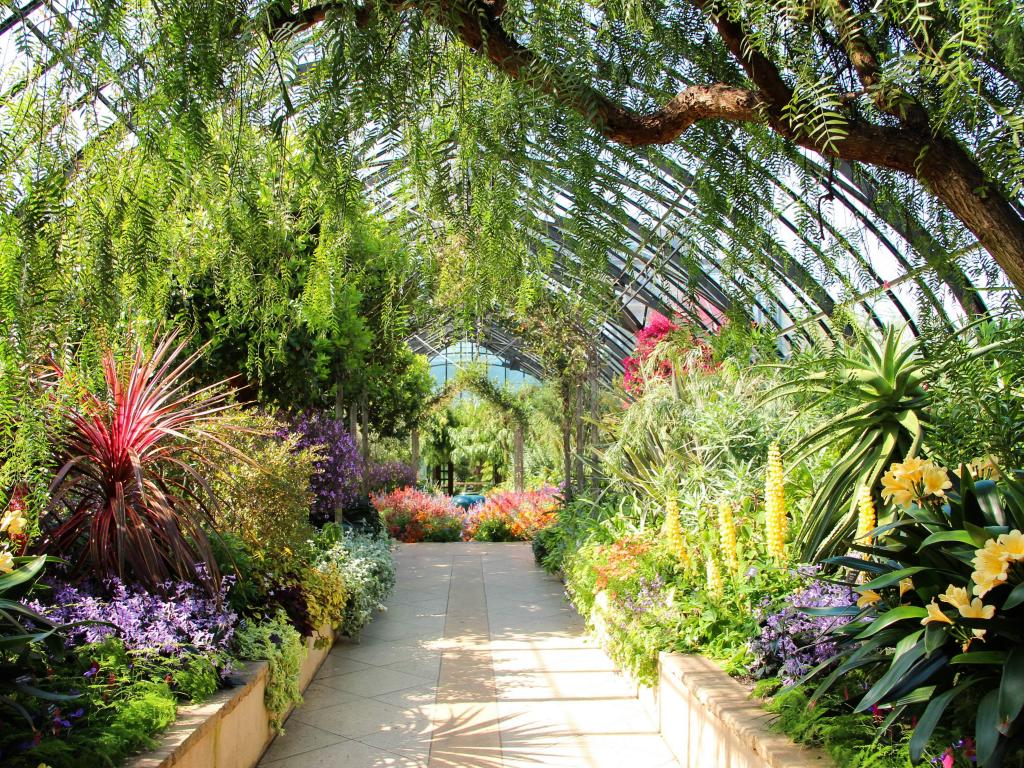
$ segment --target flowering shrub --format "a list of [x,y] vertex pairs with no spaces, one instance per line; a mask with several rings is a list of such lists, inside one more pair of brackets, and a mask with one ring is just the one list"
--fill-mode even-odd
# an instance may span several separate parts
[[623,360],[624,370],[623,384],[627,392],[636,395],[642,394],[647,379],[664,379],[670,377],[676,369],[672,360],[664,356],[654,357],[659,346],[667,339],[677,334],[682,347],[688,350],[686,357],[679,361],[685,370],[699,369],[705,371],[713,370],[715,366],[713,350],[707,342],[693,334],[688,327],[679,325],[656,311],[651,316],[646,326],[636,333],[635,355]]
[[[777,610],[770,610],[773,601],[769,598],[763,602],[759,615],[761,623],[760,634],[751,640],[750,648],[756,658],[751,670],[756,678],[779,676],[787,686],[793,684],[816,666],[834,656],[838,647],[836,635],[829,635],[834,629],[849,620],[849,616],[825,616],[808,614],[805,609],[855,606],[857,594],[847,586],[818,581],[783,598],[783,606]],[[814,575],[815,569],[804,569],[806,575]]]
[[227,575],[222,581],[220,599],[207,596],[189,582],[174,582],[163,585],[164,594],[152,594],[139,586],[129,586],[115,578],[107,583],[108,598],[99,596],[97,591],[86,585],[63,585],[56,588],[52,601],[45,605],[37,601],[29,604],[36,611],[56,622],[67,624],[74,622],[104,622],[78,625],[68,630],[67,646],[100,642],[110,637],[119,638],[128,650],[172,655],[227,651],[238,619],[236,614],[223,606],[233,578]]
[[341,572],[347,591],[347,599],[339,630],[346,636],[355,636],[371,619],[374,611],[381,608],[394,587],[396,574],[394,562],[390,550],[390,543],[387,539],[353,534],[335,525],[327,525],[314,542],[314,564],[319,569],[328,566],[336,568]]
[[366,468],[366,480],[369,491],[375,493],[388,493],[397,489],[415,485],[417,478],[416,469],[410,464],[399,461],[387,461],[385,462],[373,462]]
[[320,457],[315,464],[316,471],[310,479],[309,484],[314,497],[311,518],[315,524],[321,525],[334,518],[335,509],[350,505],[359,494],[364,465],[353,435],[348,431],[344,422],[336,419],[326,412],[307,412],[294,419],[289,430],[299,436],[296,445],[298,449],[316,447],[320,448]]
[[390,493],[373,495],[373,502],[380,514],[383,523],[392,537],[406,543],[413,543],[421,541],[459,541],[462,531],[462,516],[449,497],[428,494],[413,488],[402,488]]
[[492,541],[514,541],[531,540],[538,532],[555,523],[560,500],[555,489],[547,488],[540,490],[521,492],[506,491],[489,495],[485,502],[467,510],[463,540]]

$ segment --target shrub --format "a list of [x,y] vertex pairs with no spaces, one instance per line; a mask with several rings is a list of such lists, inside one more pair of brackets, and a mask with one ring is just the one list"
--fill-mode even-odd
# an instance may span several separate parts
[[229,441],[237,452],[248,457],[248,461],[234,460],[223,464],[214,472],[212,487],[219,503],[214,516],[217,530],[237,535],[257,560],[268,560],[276,566],[301,552],[314,532],[309,520],[314,497],[310,484],[322,459],[318,448],[300,448],[298,436],[276,437],[273,432],[281,426],[273,419],[246,413],[236,424],[245,429],[233,433]]
[[463,538],[467,540],[488,541],[513,541],[530,540],[540,531],[552,526],[557,518],[557,512],[560,501],[554,488],[546,488],[541,490],[522,492],[503,491],[490,495],[484,503],[470,509],[467,515]]
[[336,525],[327,525],[315,541],[316,554],[314,560],[316,567],[333,566],[340,570],[347,589],[347,598],[340,630],[344,635],[355,636],[372,618],[373,611],[381,608],[394,587],[396,573],[388,538],[355,534]]
[[[147,355],[140,344],[126,367],[119,364],[111,350],[103,355],[104,392],[98,394],[81,387],[78,403],[68,411],[69,435],[51,491],[53,500],[42,521],[42,550],[71,560],[77,574],[136,579],[155,591],[169,579],[202,580],[211,593],[216,592],[217,571],[198,572],[195,564],[214,560],[204,527],[212,524],[205,472],[213,462],[208,449],[211,432],[222,423],[222,412],[229,407],[225,393],[209,387],[189,392],[187,374],[201,352],[180,359],[187,342],[176,343],[175,332],[156,342],[154,351]],[[56,364],[52,366],[58,380],[68,378],[65,370]]]
[[309,448],[318,448],[318,457],[315,463],[316,472],[309,477],[309,487],[313,494],[312,521],[319,526],[334,519],[337,510],[351,504],[359,493],[364,470],[363,461],[353,436],[347,429],[344,421],[336,419],[326,412],[307,412],[295,418],[288,429],[297,436],[296,447],[300,449]]
[[413,488],[403,488],[390,493],[372,496],[373,502],[380,514],[382,521],[392,537],[408,544],[422,541],[435,542],[450,542],[460,540],[462,533],[462,515],[449,498],[438,495],[431,495]]
[[374,493],[387,493],[404,487],[415,486],[417,479],[417,471],[411,464],[400,461],[372,462],[366,469],[367,490]]

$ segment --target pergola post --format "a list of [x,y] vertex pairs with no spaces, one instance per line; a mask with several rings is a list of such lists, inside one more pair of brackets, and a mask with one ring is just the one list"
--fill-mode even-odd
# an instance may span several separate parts
[[514,428],[513,461],[513,468],[514,488],[516,492],[523,492],[525,484],[524,461],[524,429],[522,423],[516,421]]

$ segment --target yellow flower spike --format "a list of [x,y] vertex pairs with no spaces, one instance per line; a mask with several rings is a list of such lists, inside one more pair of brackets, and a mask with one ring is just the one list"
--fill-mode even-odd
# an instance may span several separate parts
[[11,573],[14,569],[14,562],[13,557],[10,552],[4,550],[0,552],[0,573]]
[[881,597],[878,592],[869,589],[864,591],[858,599],[856,604],[858,608],[864,608],[880,601]]
[[[864,485],[861,489],[858,499],[858,524],[855,542],[861,544],[870,544],[869,534],[877,527],[877,517],[873,498],[870,486]],[[861,553],[862,559],[867,557],[866,553]]]
[[782,561],[786,559],[785,539],[786,529],[786,512],[784,486],[784,476],[779,447],[777,443],[773,443],[769,449],[766,476],[765,499],[765,524],[768,554],[777,560]]
[[723,591],[723,583],[721,574],[717,564],[713,556],[708,556],[706,564],[706,574],[708,590],[712,595],[720,595]]
[[678,502],[674,496],[670,496],[666,502],[665,519],[663,530],[670,552],[684,568],[688,568],[691,560],[686,546],[681,524]]
[[739,567],[736,530],[731,503],[725,499],[721,499],[718,508],[720,543],[724,560],[731,572],[736,573]]
[[926,606],[928,615],[921,620],[921,625],[926,625],[932,623],[947,623],[952,625],[953,621],[943,613],[939,605],[934,600]]

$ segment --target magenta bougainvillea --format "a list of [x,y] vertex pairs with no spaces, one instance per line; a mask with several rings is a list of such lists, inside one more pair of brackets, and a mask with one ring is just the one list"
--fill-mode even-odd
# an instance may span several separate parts
[[680,344],[691,349],[693,354],[687,358],[686,368],[708,371],[715,369],[713,352],[709,344],[690,329],[688,325],[679,322],[679,315],[673,320],[653,310],[646,326],[636,333],[636,343],[634,355],[624,360],[624,377],[623,381],[626,391],[635,396],[642,394],[645,383],[645,369],[647,378],[665,379],[674,373],[673,362],[667,358],[656,359],[653,366],[651,359],[662,342],[669,337],[677,336]]

